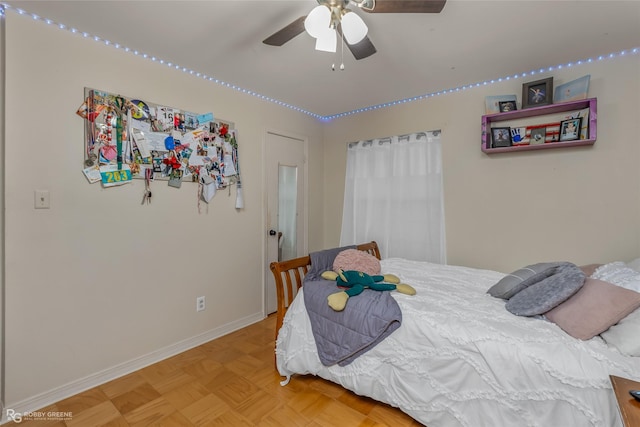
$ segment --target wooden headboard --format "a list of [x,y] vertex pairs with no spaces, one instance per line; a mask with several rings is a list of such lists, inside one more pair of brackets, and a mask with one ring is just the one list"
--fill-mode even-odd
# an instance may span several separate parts
[[[282,325],[285,314],[290,304],[297,293],[298,289],[302,286],[302,282],[311,265],[311,259],[308,254],[307,256],[302,257],[289,260],[271,263],[270,268],[274,276],[277,294],[277,301],[276,338],[279,330]],[[368,253],[381,260],[379,248],[376,242],[372,242],[356,245],[357,249]]]

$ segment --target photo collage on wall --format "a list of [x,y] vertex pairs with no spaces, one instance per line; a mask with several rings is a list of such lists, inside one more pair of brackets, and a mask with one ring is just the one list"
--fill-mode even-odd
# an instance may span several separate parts
[[101,182],[104,187],[123,185],[135,178],[145,179],[148,183],[154,180],[167,180],[169,186],[180,188],[183,181],[198,182],[202,187],[202,198],[208,203],[217,190],[240,182],[238,159],[237,133],[232,123],[215,119],[212,113],[199,114],[149,102],[144,100],[116,95],[86,87],[84,101],[77,111],[78,115],[85,119],[85,162],[83,172],[90,183]]

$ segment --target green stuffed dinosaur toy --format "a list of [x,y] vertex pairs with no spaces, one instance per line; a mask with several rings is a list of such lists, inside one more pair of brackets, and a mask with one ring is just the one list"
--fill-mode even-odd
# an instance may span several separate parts
[[327,297],[328,304],[334,311],[343,311],[347,302],[350,297],[358,295],[365,289],[370,289],[378,291],[389,291],[396,290],[401,293],[409,295],[415,295],[416,291],[412,286],[400,283],[400,279],[396,276],[391,274],[381,275],[370,275],[363,272],[352,270],[345,271],[339,270],[338,272],[330,271],[323,272],[321,276],[327,280],[335,280],[338,287],[348,288],[343,291],[332,294]]

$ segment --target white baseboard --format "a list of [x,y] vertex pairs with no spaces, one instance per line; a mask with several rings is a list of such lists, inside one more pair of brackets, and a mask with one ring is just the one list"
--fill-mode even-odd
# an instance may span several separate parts
[[7,423],[7,409],[20,414],[35,411],[42,408],[105,383],[153,364],[245,327],[264,319],[264,315],[260,312],[249,316],[245,317],[185,340],[180,341],[142,356],[85,377],[18,402],[8,403],[0,419],[0,424]]

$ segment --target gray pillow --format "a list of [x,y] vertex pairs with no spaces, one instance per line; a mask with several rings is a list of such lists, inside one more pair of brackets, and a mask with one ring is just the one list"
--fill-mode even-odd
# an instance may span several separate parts
[[558,268],[565,265],[574,265],[566,262],[546,262],[530,265],[522,268],[506,276],[489,289],[487,292],[494,297],[508,300],[516,294],[529,286],[555,274]]
[[552,275],[536,283],[532,284],[509,299],[505,306],[507,310],[516,315],[523,316],[533,316],[545,313],[562,303],[578,292],[585,282],[586,277],[583,271],[574,264],[558,266],[556,272]]

